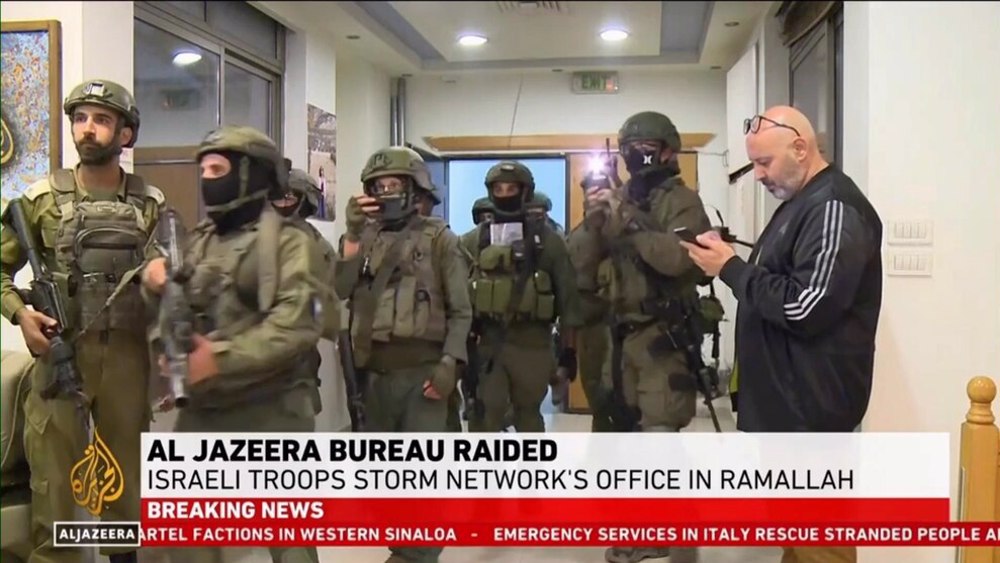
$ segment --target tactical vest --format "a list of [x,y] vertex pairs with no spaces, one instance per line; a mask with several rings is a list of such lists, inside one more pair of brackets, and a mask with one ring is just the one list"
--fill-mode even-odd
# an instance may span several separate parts
[[143,323],[144,306],[140,291],[140,272],[153,226],[146,224],[145,213],[149,205],[158,206],[164,199],[157,188],[147,187],[140,176],[127,174],[125,183],[126,201],[81,201],[73,170],[61,169],[53,173],[49,179],[60,215],[60,222],[54,245],[57,266],[69,276],[67,292],[75,311],[71,310],[70,323],[77,329],[98,330],[117,329],[132,330]]
[[[470,294],[476,318],[503,323],[506,317],[518,278],[518,267],[526,257],[511,245],[482,243],[475,246],[475,265],[471,279]],[[537,268],[537,259],[543,251],[542,244],[537,244],[534,250],[536,266],[524,286],[520,301],[513,310],[513,316],[508,322],[529,322],[547,324],[555,320],[555,294],[550,273]],[[479,227],[480,240],[484,239],[483,230],[490,227],[485,223]]]
[[[447,315],[439,264],[434,261],[434,241],[448,227],[441,219],[434,217],[420,217],[416,226],[397,232],[379,231],[370,245],[370,249],[362,248],[363,258],[360,276],[370,284],[384,267],[392,267],[385,263],[390,248],[397,239],[404,236],[399,261],[380,295],[369,296],[376,300],[373,319],[358,318],[351,324],[352,337],[358,340],[362,325],[371,326],[371,340],[375,342],[389,342],[394,339],[418,339],[443,344],[446,335]],[[376,233],[369,231],[363,239],[369,239]]]
[[215,332],[219,339],[228,339],[261,322],[273,306],[279,276],[278,249],[283,221],[277,214],[264,212],[256,225],[227,237],[215,236],[213,223],[209,220],[202,221],[195,229],[185,260],[193,266],[193,273],[186,285],[191,306],[198,317],[198,331],[203,334]]
[[[670,300],[695,293],[696,279],[680,279],[666,276],[656,271],[644,261],[629,240],[634,234],[623,234],[611,243],[609,256],[603,259],[598,268],[598,295],[609,302],[613,311],[617,316],[633,320],[648,320],[654,316],[650,311],[652,307],[665,306]],[[668,186],[654,189],[651,199],[652,214],[662,216],[657,207],[667,204],[665,194],[674,187]]]

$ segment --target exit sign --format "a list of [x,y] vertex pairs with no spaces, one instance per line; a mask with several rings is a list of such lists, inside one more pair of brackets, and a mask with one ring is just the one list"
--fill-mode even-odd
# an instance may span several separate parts
[[616,94],[619,89],[618,72],[575,72],[572,76],[572,90],[574,93],[587,94]]

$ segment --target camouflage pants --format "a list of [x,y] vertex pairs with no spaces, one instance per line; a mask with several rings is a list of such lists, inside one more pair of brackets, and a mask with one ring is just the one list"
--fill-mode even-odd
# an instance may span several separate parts
[[[666,350],[659,346],[663,332],[654,324],[641,329],[625,337],[622,352],[622,380],[625,399],[630,406],[637,407],[641,413],[641,425],[644,431],[676,431],[689,425],[696,413],[696,391],[694,379],[689,372],[684,352],[679,350]],[[611,374],[611,351],[606,356],[603,378],[606,389],[612,389]]]
[[[423,384],[432,377],[436,362],[409,368],[369,372],[369,385],[366,398],[366,410],[369,417],[366,432],[445,432],[449,412],[448,398],[440,400],[429,399],[423,395]],[[436,563],[443,549],[439,547],[389,547],[393,555],[404,560],[419,563]]]
[[[480,373],[479,392],[483,402],[484,412],[483,420],[469,421],[469,432],[501,432],[506,426],[505,419],[509,407],[513,407],[513,424],[517,432],[544,432],[545,428],[540,409],[556,367],[556,363],[550,340],[540,341],[538,347],[508,344],[493,360],[492,371]],[[480,355],[487,357],[492,354],[491,343],[485,341],[480,348]]]
[[[147,346],[142,336],[123,331],[95,331],[82,336],[75,344],[76,363],[90,406],[88,415],[93,417],[95,430],[104,445],[95,449],[98,472],[108,468],[109,457],[113,457],[122,473],[112,472],[109,478],[119,483],[108,491],[111,498],[86,497],[84,492],[74,496],[72,484],[75,478],[84,481],[83,491],[90,491],[85,462],[77,472],[74,467],[84,459],[89,440],[75,402],[68,399],[43,400],[39,394],[51,374],[51,364],[43,360],[36,361],[32,376],[32,390],[24,403],[25,421],[24,440],[25,454],[31,470],[31,532],[34,548],[28,561],[35,563],[79,562],[89,556],[81,549],[53,547],[53,521],[75,521],[79,504],[105,521],[140,521],[140,466],[141,433],[148,431],[151,415],[148,396],[150,362]],[[133,547],[101,548],[103,555],[136,551]]]
[[592,432],[613,432],[610,409],[611,405],[610,395],[602,384],[602,373],[610,348],[609,330],[606,324],[598,324],[580,328],[577,332],[578,369],[582,387],[591,410],[592,416]]
[[[313,383],[293,388],[277,396],[272,396],[267,399],[221,409],[185,408],[179,412],[174,432],[219,432],[250,433],[257,432],[310,433],[315,431],[315,417],[318,412],[318,391]],[[171,563],[222,563],[225,558],[221,547],[198,547],[194,548],[178,548],[169,550]],[[269,547],[273,563],[318,563],[319,558],[315,547]]]

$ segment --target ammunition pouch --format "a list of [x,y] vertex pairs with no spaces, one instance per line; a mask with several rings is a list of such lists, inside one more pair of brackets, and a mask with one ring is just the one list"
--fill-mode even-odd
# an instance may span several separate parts
[[517,272],[527,266],[522,253],[517,246],[491,245],[481,251],[479,258],[479,268],[481,275],[472,283],[472,298],[478,319],[503,320],[507,314],[517,281],[518,275],[531,275],[524,286],[520,301],[513,309],[513,321],[550,323],[555,319],[555,296],[551,278],[547,272],[539,270],[532,272]]

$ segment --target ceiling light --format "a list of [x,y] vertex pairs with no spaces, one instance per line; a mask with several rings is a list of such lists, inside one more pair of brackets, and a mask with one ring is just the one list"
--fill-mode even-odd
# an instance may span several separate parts
[[360,39],[360,36],[359,35],[351,34],[353,35],[348,35],[345,37],[349,40],[356,40]]
[[609,30],[602,31],[600,35],[601,38],[606,41],[621,41],[625,39],[629,36],[628,32],[620,29],[607,29]]
[[740,25],[740,22],[736,21],[730,21],[723,24],[727,27],[735,27]]
[[481,46],[487,42],[487,38],[483,36],[479,35],[471,34],[467,34],[459,37],[458,41],[460,45],[472,47],[477,46]]
[[192,51],[180,51],[173,56],[173,64],[177,66],[187,66],[196,63],[202,59],[202,55]]

